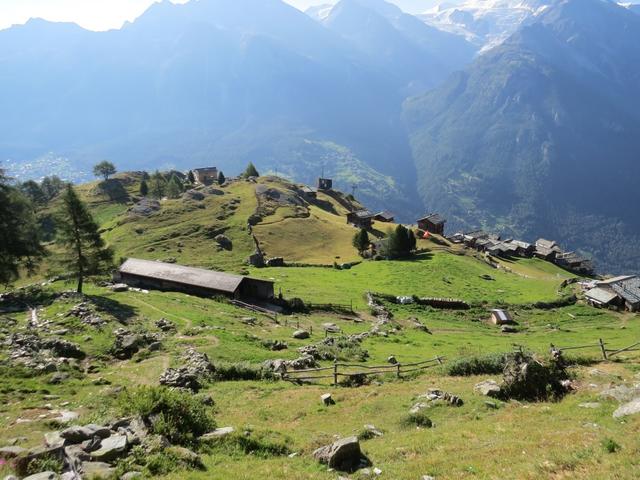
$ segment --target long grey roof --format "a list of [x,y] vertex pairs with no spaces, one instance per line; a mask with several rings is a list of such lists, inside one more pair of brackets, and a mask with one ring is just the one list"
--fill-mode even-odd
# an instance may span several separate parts
[[163,280],[230,293],[234,293],[245,278],[241,276],[197,268],[146,260],[130,258],[125,261],[121,266],[119,272],[155,279]]
[[607,304],[615,299],[618,295],[614,292],[610,290],[602,288],[596,287],[586,292],[585,295],[588,298],[597,302],[601,304]]
[[640,278],[634,277],[618,283],[611,284],[611,288],[621,297],[626,301],[630,303],[635,305],[640,303]]

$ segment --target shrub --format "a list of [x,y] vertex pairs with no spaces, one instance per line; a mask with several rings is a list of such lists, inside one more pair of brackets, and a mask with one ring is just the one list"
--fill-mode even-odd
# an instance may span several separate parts
[[415,426],[425,428],[430,428],[433,426],[433,422],[431,420],[424,411],[419,411],[414,413],[410,413],[404,418],[403,423],[406,426],[410,427]]
[[263,458],[286,455],[290,453],[287,443],[289,443],[288,439],[273,438],[281,436],[275,432],[268,431],[256,433],[248,431],[241,433],[236,433],[229,435],[209,444],[204,448],[210,451],[221,451],[228,455],[238,454],[243,455],[248,454]]
[[215,380],[222,381],[247,380],[270,380],[275,378],[273,372],[262,368],[262,365],[258,364],[253,364],[249,362],[215,362],[215,372],[214,376]]
[[601,442],[604,449],[607,453],[615,453],[620,450],[621,446],[615,441],[609,438],[605,439]]
[[196,397],[188,393],[163,387],[143,387],[131,392],[126,392],[119,398],[121,408],[124,413],[130,415],[139,415],[149,424],[151,433],[166,436],[173,444],[184,445],[194,445],[196,438],[216,428],[216,423],[209,409]]
[[505,354],[490,354],[486,355],[461,358],[453,361],[446,366],[446,373],[451,376],[465,376],[489,374],[497,374],[502,373],[505,365]]

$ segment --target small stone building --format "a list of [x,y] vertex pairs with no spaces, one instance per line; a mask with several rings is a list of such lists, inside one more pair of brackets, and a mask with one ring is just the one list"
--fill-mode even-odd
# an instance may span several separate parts
[[422,218],[417,221],[418,227],[421,230],[431,233],[431,234],[444,235],[444,232],[446,220],[443,217],[436,213],[432,213]]
[[199,168],[192,170],[196,182],[202,185],[211,185],[217,182],[219,173],[218,169],[215,167],[207,167],[203,168]]
[[274,282],[209,270],[153,261],[130,258],[124,262],[114,276],[115,280],[133,287],[166,291],[176,291],[198,296],[209,297],[221,295],[230,298],[250,302],[254,300],[266,301],[274,298]]
[[374,214],[367,210],[358,210],[360,211],[351,212],[347,214],[347,223],[359,228],[369,229],[372,227],[372,223],[374,216]]

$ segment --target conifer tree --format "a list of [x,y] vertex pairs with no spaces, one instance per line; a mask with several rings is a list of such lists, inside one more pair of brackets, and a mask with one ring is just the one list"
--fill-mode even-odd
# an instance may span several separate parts
[[30,272],[34,270],[38,262],[45,255],[45,249],[41,246],[39,231],[32,204],[20,191],[10,185],[2,170],[0,170],[0,284],[8,285],[19,277],[20,268],[25,268]]
[[187,177],[188,181],[191,185],[195,184],[196,182],[194,174],[192,170],[191,169],[188,173]]
[[223,185],[226,181],[226,177],[224,175],[222,171],[221,170],[218,174],[218,178],[217,180],[219,185]]
[[168,197],[174,199],[179,197],[183,191],[181,182],[179,180],[175,175],[172,175],[167,184],[166,192]]
[[256,168],[252,162],[250,162],[242,176],[246,177],[244,178],[255,177],[260,177],[259,173]]
[[149,191],[148,185],[146,180],[144,179],[143,179],[140,184],[140,187],[139,192],[141,196],[145,197],[148,195]]
[[165,196],[166,192],[167,183],[165,178],[158,170],[150,177],[150,186],[149,191],[152,197],[157,198],[161,198]]
[[99,228],[85,205],[77,195],[72,186],[68,185],[62,196],[62,204],[58,213],[57,222],[57,232],[56,242],[63,251],[59,263],[66,273],[70,273],[77,277],[77,292],[82,293],[85,276],[102,273],[113,264],[113,252],[105,244],[99,233]]
[[354,236],[353,241],[353,245],[358,251],[361,254],[370,246],[370,241],[368,233],[366,229],[360,229]]

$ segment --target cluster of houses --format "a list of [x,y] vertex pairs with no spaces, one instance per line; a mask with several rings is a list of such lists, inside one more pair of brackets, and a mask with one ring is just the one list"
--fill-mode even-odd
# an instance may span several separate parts
[[594,267],[590,260],[584,258],[573,252],[564,252],[555,241],[540,239],[533,243],[512,239],[503,239],[498,235],[481,231],[475,231],[467,233],[457,233],[449,238],[451,242],[463,244],[467,247],[499,257],[505,258],[518,257],[527,258],[536,257],[548,261],[573,272],[585,275],[593,275]]
[[640,277],[632,275],[614,277],[610,279],[583,283],[583,289],[585,289],[585,298],[589,304],[596,307],[625,309],[631,312],[636,312],[640,311]]

